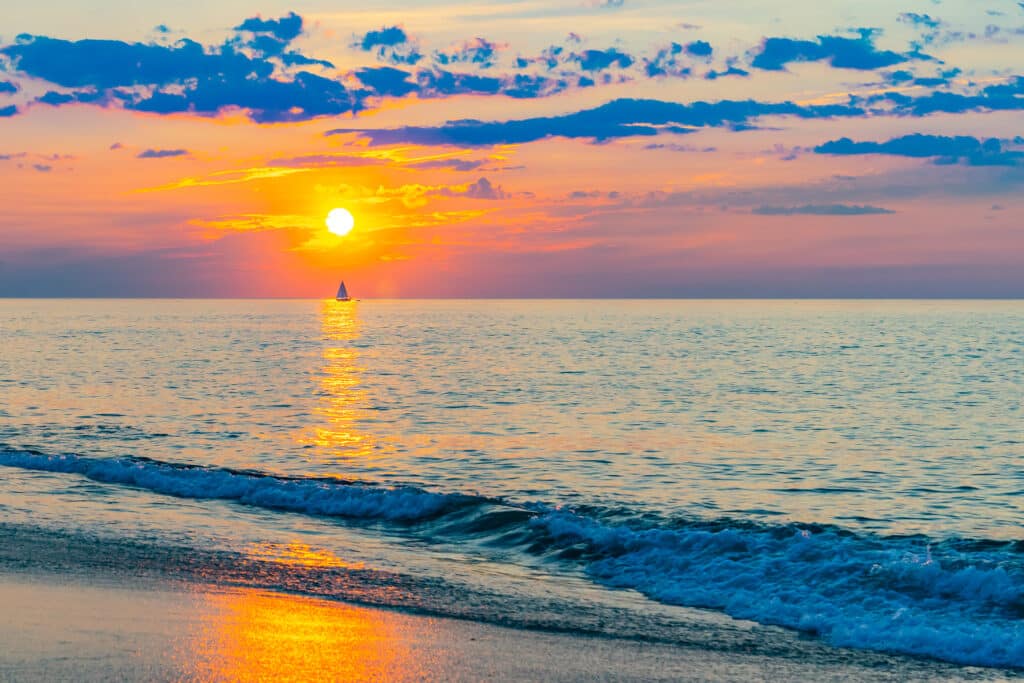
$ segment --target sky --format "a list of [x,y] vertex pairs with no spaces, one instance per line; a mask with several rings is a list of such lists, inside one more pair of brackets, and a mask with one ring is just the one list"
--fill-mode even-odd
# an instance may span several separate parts
[[[51,0],[45,3],[4,3],[0,19],[0,296],[329,297],[342,277],[357,297],[1024,297],[1024,4],[1015,0],[819,0],[815,3],[693,0],[400,1],[357,4],[335,0],[144,3],[115,0]],[[323,219],[336,206],[352,212],[356,228],[344,238],[328,233]]]

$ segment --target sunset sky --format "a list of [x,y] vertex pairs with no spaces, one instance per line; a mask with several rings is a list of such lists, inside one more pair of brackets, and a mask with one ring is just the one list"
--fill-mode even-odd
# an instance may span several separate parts
[[[354,296],[627,296],[943,296],[1022,297],[1024,283],[1024,4],[1013,0],[819,0],[815,3],[693,0],[398,1],[361,4],[329,0],[140,3],[118,0],[4,3],[0,16],[0,296],[331,296],[343,277]],[[335,206],[352,211],[356,228],[345,238],[328,233],[323,218]]]

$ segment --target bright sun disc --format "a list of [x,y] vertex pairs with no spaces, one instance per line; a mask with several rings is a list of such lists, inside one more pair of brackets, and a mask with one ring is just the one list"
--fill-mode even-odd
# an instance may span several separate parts
[[329,232],[339,236],[344,236],[350,233],[354,226],[354,218],[348,210],[343,208],[335,208],[328,213],[325,221]]

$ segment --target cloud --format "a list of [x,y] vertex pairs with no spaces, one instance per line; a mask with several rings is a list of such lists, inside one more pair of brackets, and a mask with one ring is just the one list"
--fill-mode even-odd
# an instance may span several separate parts
[[896,212],[889,209],[868,205],[829,204],[821,205],[808,204],[804,205],[787,207],[779,206],[761,206],[753,209],[752,213],[759,215],[780,216],[805,215],[817,215],[846,216],[891,214]]
[[340,154],[315,154],[292,157],[274,159],[268,162],[268,167],[283,168],[340,167],[352,167],[382,164],[386,163],[386,159],[364,156],[356,156]]
[[644,72],[649,77],[669,76],[686,77],[691,74],[691,68],[682,61],[682,54],[685,48],[680,43],[672,42],[669,46],[658,50],[654,57],[649,59],[644,59]]
[[484,176],[473,183],[455,185],[438,185],[408,184],[390,187],[379,185],[375,188],[356,185],[343,185],[340,189],[342,198],[347,202],[377,204],[396,201],[408,208],[416,208],[425,206],[430,198],[459,198],[463,197],[482,200],[503,200],[512,197],[499,186],[495,186]]
[[45,164],[38,164],[32,164],[32,168],[39,172],[48,173],[52,171],[52,166]]
[[783,70],[789,64],[795,62],[813,62],[827,60],[833,67],[863,70],[872,70],[908,61],[909,56],[890,51],[879,50],[875,47],[870,32],[863,30],[859,38],[850,38],[838,36],[819,36],[816,41],[801,40],[779,37],[766,38],[754,56],[751,64],[756,68],[764,70]]
[[939,72],[932,76],[919,76],[908,70],[904,69],[898,69],[883,75],[886,81],[891,84],[899,86],[905,86],[912,85],[930,88],[950,85],[954,79],[962,73],[959,68],[951,68],[937,71]]
[[589,49],[571,57],[579,63],[581,69],[585,71],[601,71],[614,66],[623,69],[630,67],[634,62],[634,58],[613,47],[605,50]]
[[448,169],[458,171],[466,172],[478,169],[488,163],[487,160],[442,159],[436,159],[422,162],[408,164],[408,168],[414,168],[430,170],[433,169]]
[[210,80],[229,80],[270,77],[274,65],[260,59],[254,59],[230,49],[219,52],[206,52],[200,43],[185,39],[173,45],[130,43],[112,40],[87,40],[73,41],[22,34],[13,45],[0,48],[0,52],[12,59],[17,69],[33,77],[68,88],[92,87],[101,89],[142,85],[161,85],[179,84],[191,79]]
[[750,76],[750,72],[735,66],[734,64],[727,61],[727,68],[722,71],[710,70],[705,76],[705,80],[716,80],[719,78],[731,76],[746,77]]
[[293,40],[301,34],[303,26],[303,18],[291,11],[287,16],[277,19],[264,20],[257,16],[245,20],[242,24],[235,28],[236,31],[250,32],[256,34],[267,34],[285,42]]
[[185,88],[183,92],[157,91],[150,97],[128,103],[127,108],[162,114],[190,112],[202,115],[213,115],[230,108],[248,109],[250,119],[258,123],[268,123],[306,120],[322,116],[334,116],[354,111],[362,106],[357,93],[350,92],[338,81],[302,71],[289,80],[273,79],[205,80]]
[[699,40],[688,43],[685,47],[687,54],[697,57],[710,57],[713,52],[713,47],[706,41]]
[[405,30],[398,26],[386,26],[379,29],[369,31],[358,39],[353,46],[365,52],[373,52],[378,59],[396,64],[403,64],[414,65],[424,57],[417,47],[413,44]]
[[447,52],[437,51],[433,53],[434,61],[444,66],[461,63],[476,65],[481,68],[489,68],[494,65],[498,48],[496,44],[480,37],[477,37],[464,42]]
[[0,107],[0,118],[12,117],[18,113],[18,108],[14,105],[9,105],[4,107]]
[[618,99],[596,108],[559,116],[503,121],[458,120],[434,127],[404,127],[389,129],[334,129],[324,134],[361,133],[376,143],[389,144],[399,143],[477,146],[526,143],[549,137],[581,138],[600,141],[633,136],[653,136],[662,131],[685,132],[694,127],[729,127],[741,126],[760,116],[785,115],[806,118],[821,118],[862,114],[862,110],[843,105],[802,106],[791,102],[763,103],[751,100],[743,101],[698,102],[683,104],[654,100]]
[[355,70],[355,75],[363,84],[372,90],[375,94],[387,96],[401,97],[419,89],[419,85],[408,80],[412,76],[410,72],[390,67],[368,67]]
[[898,17],[898,21],[921,29],[924,33],[923,37],[925,43],[933,43],[938,33],[938,29],[943,25],[942,21],[928,14],[912,12],[903,12]]
[[484,95],[504,95],[515,98],[535,98],[547,96],[564,90],[570,86],[567,80],[524,74],[502,77],[461,73],[438,69],[420,71],[416,74],[418,93],[421,97],[440,98],[463,94]]
[[0,94],[13,94],[18,92],[19,88],[16,84],[11,82],[5,81],[0,81]]
[[535,98],[547,96],[564,90],[570,86],[566,80],[523,74],[509,76],[483,76],[475,74],[454,72],[440,69],[422,70],[416,73],[390,67],[369,67],[356,70],[355,75],[369,90],[365,95],[401,97],[414,92],[422,98],[442,98],[461,94],[484,95],[504,95],[515,98]]
[[688,145],[683,145],[676,143],[652,143],[643,146],[645,150],[664,150],[676,152],[697,153],[707,153],[716,152],[718,148],[712,147],[700,147]]
[[182,149],[154,149],[147,149],[137,155],[137,158],[142,159],[153,159],[177,157],[188,155],[188,150]]
[[505,199],[508,195],[499,187],[494,186],[487,178],[482,177],[475,182],[469,185],[463,194],[468,197],[478,199],[494,200]]
[[[91,40],[69,41],[41,36],[20,35],[14,44],[0,48],[0,53],[11,59],[16,69],[30,76],[67,88],[85,88],[72,93],[48,93],[40,100],[55,105],[79,101],[161,114],[182,113],[214,115],[231,108],[248,110],[250,118],[257,122],[293,121],[351,112],[361,107],[360,99],[340,82],[305,71],[287,75],[275,75],[281,59],[295,57],[296,53],[285,53],[272,59],[245,54],[232,42],[208,49],[193,41],[185,39],[171,45],[133,43],[111,40]],[[274,29],[265,35],[273,37],[295,33],[290,14],[278,24],[270,20],[259,20],[261,26],[272,23]]]
[[288,65],[300,65],[319,64],[330,67],[334,65],[328,62],[309,58],[296,52],[285,52],[290,43],[302,33],[303,21],[301,16],[292,12],[283,18],[265,20],[257,16],[247,19],[234,30],[240,34],[249,34],[247,39],[242,39],[242,43],[257,54],[265,57],[278,56]]
[[1014,76],[1005,83],[990,85],[973,94],[966,94],[947,92],[935,92],[919,97],[913,97],[897,92],[888,92],[861,100],[867,104],[874,104],[885,102],[894,105],[894,114],[911,116],[924,116],[935,113],[960,113],[977,110],[1002,111],[1024,110],[1024,76]]
[[1015,166],[1024,163],[1024,152],[1007,148],[1000,139],[992,138],[984,140],[969,136],[948,136],[913,134],[879,142],[868,141],[858,142],[845,138],[827,142],[814,148],[818,154],[845,155],[879,154],[919,158],[930,158],[939,164],[963,163],[974,166]]
[[408,36],[402,28],[397,26],[383,27],[378,30],[372,30],[367,32],[358,43],[362,50],[369,51],[379,47],[391,47],[409,42],[408,41]]

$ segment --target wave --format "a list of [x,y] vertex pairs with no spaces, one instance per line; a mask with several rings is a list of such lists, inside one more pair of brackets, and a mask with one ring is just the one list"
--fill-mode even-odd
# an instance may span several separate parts
[[137,458],[105,459],[0,449],[0,465],[82,475],[101,482],[134,486],[179,497],[230,500],[267,509],[401,523],[417,523],[431,539],[474,544],[483,550],[497,548],[501,558],[520,557],[582,570],[594,580],[608,587],[633,589],[661,603],[719,610],[731,616],[812,633],[832,645],[932,657],[961,664],[1024,668],[1024,543],[967,539],[932,542],[922,537],[871,536],[829,526],[790,524],[769,525],[741,520],[669,520],[631,513],[628,509],[560,508],[543,505],[521,506],[473,495],[437,493],[413,487],[392,488],[337,480],[280,477],[262,473],[165,463]]
[[230,469],[167,463],[138,457],[100,458],[69,454],[53,455],[33,451],[0,449],[0,465],[24,469],[81,475],[98,482],[133,486],[162,494],[184,498],[229,500],[257,507],[316,515],[412,522],[431,518],[478,501],[475,497],[461,494],[439,494],[412,487],[386,488],[334,479],[292,478]]
[[861,536],[834,528],[799,525],[768,526],[738,523],[693,524],[687,529],[612,527],[571,513],[555,512],[531,520],[560,544],[581,543],[588,557],[586,571],[607,586],[635,589],[653,599],[666,603],[721,610],[731,616],[813,633],[833,645],[933,657],[967,665],[1024,667],[1024,564],[1018,543],[983,543],[984,549],[969,549],[978,544],[952,541],[932,546],[923,538]]

